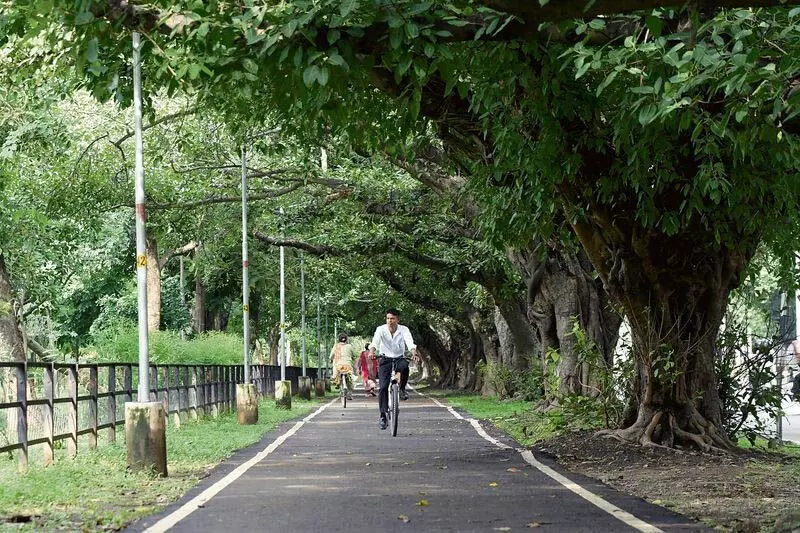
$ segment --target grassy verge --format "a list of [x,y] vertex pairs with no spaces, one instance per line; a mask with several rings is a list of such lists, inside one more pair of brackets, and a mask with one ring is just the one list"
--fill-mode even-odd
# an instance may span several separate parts
[[520,400],[500,400],[490,397],[483,397],[478,394],[454,390],[426,389],[420,391],[431,396],[446,399],[450,405],[465,410],[475,418],[489,421],[524,446],[529,446],[535,443],[560,434],[566,430],[563,414],[560,410],[552,410],[546,413],[536,411],[536,403]]
[[[418,389],[428,395],[446,400],[450,405],[463,409],[475,418],[489,421],[523,445],[527,446],[571,431],[583,429],[598,429],[597,424],[588,424],[581,416],[573,416],[569,412],[559,408],[552,409],[545,413],[536,410],[536,403],[522,400],[501,400],[491,397],[484,397],[478,394],[455,390],[429,389]],[[800,455],[800,444],[786,443],[776,448],[770,448],[767,441],[762,439],[756,442],[756,446],[752,446],[746,439],[741,438],[737,445],[742,448],[757,448],[796,457]]]
[[259,423],[252,426],[240,426],[233,412],[214,419],[206,418],[200,423],[186,423],[178,430],[170,426],[167,431],[168,477],[163,479],[142,473],[131,473],[126,470],[126,449],[119,434],[117,444],[102,445],[92,452],[82,450],[74,461],[57,455],[57,464],[47,468],[32,464],[27,474],[17,474],[16,461],[0,458],[0,530],[26,531],[59,529],[93,531],[116,530],[138,518],[154,513],[178,498],[205,476],[208,470],[237,450],[259,441],[263,435],[281,422],[303,415],[319,405],[319,401],[305,401],[293,398],[291,411],[275,409],[274,400],[264,399],[259,406]]

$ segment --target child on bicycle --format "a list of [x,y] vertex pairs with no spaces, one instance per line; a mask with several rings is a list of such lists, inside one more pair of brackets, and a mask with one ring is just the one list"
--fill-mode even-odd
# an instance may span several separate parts
[[333,378],[334,384],[340,387],[343,385],[339,383],[340,374],[345,373],[346,379],[347,392],[346,396],[348,400],[352,400],[352,380],[351,375],[353,371],[352,363],[354,356],[354,348],[349,344],[347,335],[343,333],[338,336],[338,343],[331,349],[330,359],[334,369]]
[[417,360],[416,346],[408,328],[399,324],[400,312],[395,309],[387,309],[386,314],[386,323],[376,328],[370,348],[370,354],[373,359],[378,349],[381,356],[379,364],[379,406],[380,414],[379,425],[380,429],[386,429],[388,425],[387,419],[388,403],[388,390],[391,379],[392,364],[394,361],[396,371],[400,372],[400,400],[408,400],[408,395],[405,390],[408,381],[409,371],[408,361],[404,358],[406,349],[411,351],[413,360]]

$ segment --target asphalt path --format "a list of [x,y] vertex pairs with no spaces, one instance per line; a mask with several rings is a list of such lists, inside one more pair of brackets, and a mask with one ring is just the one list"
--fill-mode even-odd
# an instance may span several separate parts
[[470,417],[431,398],[414,393],[401,405],[398,436],[378,427],[377,399],[359,394],[343,409],[337,400],[324,404],[304,419],[286,423],[266,434],[260,443],[239,452],[218,467],[183,498],[160,513],[135,523],[128,531],[218,532],[255,531],[286,532],[335,531],[360,532],[455,532],[519,531],[524,530],[578,532],[601,531],[708,531],[701,524],[568,471],[544,457],[534,456],[510,439],[485,428]]

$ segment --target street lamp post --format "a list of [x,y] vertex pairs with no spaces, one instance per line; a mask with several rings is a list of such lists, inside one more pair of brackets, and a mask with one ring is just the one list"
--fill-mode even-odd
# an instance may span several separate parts
[[141,65],[141,41],[139,32],[133,32],[133,72],[135,159],[135,202],[136,260],[138,311],[139,355],[139,369],[137,395],[137,402],[126,402],[125,407],[125,435],[128,467],[134,471],[154,471],[163,476],[167,476],[166,433],[166,414],[162,402],[150,402],[148,346],[146,229],[142,122]]
[[[280,260],[280,294],[279,298],[280,302],[280,351],[281,379],[277,382],[275,387],[276,405],[278,408],[291,409],[291,382],[286,380],[286,358],[287,360],[286,339],[285,306],[285,257],[283,243],[279,248]],[[283,240],[285,236],[284,225],[284,210],[282,206],[278,213],[280,217],[281,231],[281,239]]]
[[244,425],[251,425],[258,422],[258,402],[256,388],[251,382],[249,356],[249,282],[248,229],[248,209],[247,205],[248,195],[247,170],[247,159],[246,148],[242,144],[241,153],[241,177],[242,199],[242,298],[243,320],[243,349],[244,383],[236,385],[236,399],[237,423]]

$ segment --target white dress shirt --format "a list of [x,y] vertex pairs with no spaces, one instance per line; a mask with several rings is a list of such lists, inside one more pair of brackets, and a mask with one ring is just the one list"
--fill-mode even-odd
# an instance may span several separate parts
[[375,349],[380,354],[390,358],[399,358],[405,355],[406,348],[413,351],[416,347],[408,327],[398,324],[394,336],[390,333],[388,325],[384,324],[376,328],[370,347]]

